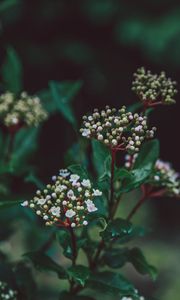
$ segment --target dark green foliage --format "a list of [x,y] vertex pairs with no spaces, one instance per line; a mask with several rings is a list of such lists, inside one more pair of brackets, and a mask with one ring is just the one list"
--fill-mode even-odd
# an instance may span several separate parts
[[30,252],[23,255],[28,258],[29,258],[37,269],[41,271],[49,271],[56,272],[59,278],[62,279],[66,279],[67,277],[66,273],[63,267],[62,267],[55,262],[47,255],[41,252]]

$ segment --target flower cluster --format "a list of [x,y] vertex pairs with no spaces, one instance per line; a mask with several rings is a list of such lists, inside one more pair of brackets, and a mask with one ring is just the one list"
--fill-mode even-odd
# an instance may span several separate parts
[[[163,188],[165,189],[165,193],[169,196],[180,196],[180,174],[178,173],[174,170],[169,162],[165,162],[160,159],[156,161],[152,174],[148,180],[148,183],[155,187],[159,188]],[[125,167],[129,169],[131,169],[133,166],[137,157],[137,154],[133,155],[126,155],[125,158]]]
[[165,72],[161,72],[159,75],[155,74],[152,74],[151,71],[146,71],[143,67],[138,69],[136,73],[134,75],[134,80],[132,83],[132,89],[137,95],[143,103],[148,104],[146,105],[151,104],[155,102],[160,102],[164,104],[171,104],[175,103],[175,101],[174,97],[177,92],[176,87],[175,89],[176,83],[176,82],[171,80],[170,78],[167,78]]
[[155,169],[153,175],[150,180],[151,184],[158,187],[160,186],[165,188],[166,190],[166,194],[168,194],[170,196],[180,196],[180,174],[178,173],[174,170],[169,162],[165,162],[161,160],[157,160],[156,164],[155,165]]
[[0,299],[3,300],[17,300],[17,292],[8,287],[7,283],[0,281]]
[[140,300],[145,300],[144,296],[140,296],[138,290],[137,289],[134,291],[136,295],[135,298],[131,296],[124,296],[120,299],[123,300],[134,300],[138,298]]
[[0,118],[3,123],[8,127],[25,125],[30,126],[36,126],[41,122],[47,118],[47,114],[45,110],[43,108],[41,104],[40,99],[36,96],[32,97],[27,94],[26,92],[21,93],[20,97],[18,99],[13,93],[7,92],[0,96]]
[[125,150],[131,153],[138,152],[140,147],[142,143],[145,139],[154,137],[155,127],[149,130],[147,124],[147,116],[142,116],[136,113],[135,114],[128,112],[125,106],[118,110],[118,111],[114,108],[111,109],[109,106],[105,106],[105,110],[99,111],[98,109],[94,109],[93,115],[83,116],[83,126],[80,130],[83,137],[90,138],[94,138],[102,142],[108,146],[112,149],[121,150]]
[[[136,299],[128,296],[123,296],[125,297],[121,298],[121,300],[133,300]],[[145,299],[142,295],[141,297],[140,295],[139,300],[145,300]],[[136,298],[137,300],[137,297]]]
[[90,213],[97,211],[97,207],[95,205],[93,201],[94,198],[103,195],[101,191],[92,188],[91,183],[89,179],[85,179],[81,180],[79,176],[71,173],[66,169],[60,171],[58,176],[53,176],[52,179],[53,183],[47,185],[43,191],[37,191],[35,196],[32,200],[23,202],[22,205],[27,206],[31,208],[35,211],[37,215],[41,216],[45,221],[45,225],[50,225],[78,227],[84,225],[88,225],[88,222],[86,216]]

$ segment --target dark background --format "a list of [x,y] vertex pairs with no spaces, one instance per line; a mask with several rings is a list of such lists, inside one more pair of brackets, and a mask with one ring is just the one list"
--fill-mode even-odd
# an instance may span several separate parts
[[[61,81],[66,80],[83,80],[83,85],[81,90],[74,102],[74,108],[80,125],[82,115],[96,107],[102,107],[107,104],[118,107],[124,104],[129,105],[137,100],[131,89],[132,75],[138,67],[144,66],[155,72],[166,71],[168,75],[177,81],[180,87],[180,4],[171,0],[132,1],[104,0],[43,0],[33,1],[10,1],[10,6],[1,12],[0,29],[0,43],[1,65],[6,54],[6,49],[9,45],[14,47],[22,61],[24,73],[23,80],[25,90],[33,94],[47,88],[49,80]],[[53,116],[45,124],[41,136],[37,162],[40,169],[40,175],[45,181],[62,166],[64,153],[76,138],[70,127],[59,114]],[[180,171],[179,115],[180,107],[179,94],[177,94],[177,105],[157,108],[151,118],[152,124],[158,127],[157,135],[161,142],[161,157],[165,160],[171,161],[176,169]],[[179,238],[180,220],[179,222],[180,206],[179,200],[169,199],[163,199],[152,201],[151,205],[155,215],[151,224],[156,229],[155,240],[163,242],[165,247],[173,244],[169,255],[171,259],[178,251],[180,243]],[[180,271],[176,269],[175,273],[179,275]],[[171,298],[165,298],[166,291],[163,300]],[[174,293],[169,295],[175,297]]]

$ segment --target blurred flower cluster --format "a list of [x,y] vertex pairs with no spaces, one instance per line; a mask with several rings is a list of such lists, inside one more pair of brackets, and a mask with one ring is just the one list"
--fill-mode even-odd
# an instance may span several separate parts
[[150,105],[154,103],[171,104],[175,103],[174,95],[175,96],[177,92],[177,91],[175,87],[176,86],[176,82],[171,80],[171,78],[167,78],[165,72],[161,72],[159,75],[155,74],[153,74],[148,69],[148,71],[143,67],[138,69],[136,73],[134,73],[134,80],[132,83],[132,89],[137,95],[142,102],[147,105]]
[[15,300],[19,299],[17,297],[17,292],[13,290],[9,287],[7,283],[0,281],[0,299],[3,300]]
[[[165,162],[159,159],[158,159],[155,164],[154,168],[151,175],[148,179],[148,183],[152,186],[157,188],[161,188],[165,189],[163,193],[169,196],[180,196],[180,174],[174,170],[172,166],[169,162]],[[138,156],[137,154],[133,155],[126,155],[125,158],[125,167],[129,169],[133,168],[135,162]]]
[[47,117],[47,113],[46,112],[43,108],[41,104],[40,99],[36,96],[33,97],[28,95],[26,92],[22,92],[20,96],[16,97],[13,93],[9,92],[6,92],[0,96],[0,119],[2,123],[4,123],[5,126],[10,127],[16,127],[25,125],[28,126],[38,126],[40,122],[44,121]]

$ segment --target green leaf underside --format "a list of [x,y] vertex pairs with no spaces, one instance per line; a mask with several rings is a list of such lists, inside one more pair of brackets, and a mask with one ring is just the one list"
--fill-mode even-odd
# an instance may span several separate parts
[[62,114],[66,120],[72,124],[75,129],[77,128],[77,124],[75,116],[73,110],[71,106],[71,101],[76,95],[79,91],[82,85],[82,81],[68,82],[62,82],[62,83],[51,81],[49,84],[51,94],[52,98],[55,103],[57,108]]
[[69,165],[68,170],[69,170],[74,174],[75,174],[79,175],[81,179],[86,179],[88,178],[88,174],[86,169],[79,164],[75,164],[70,166]]
[[95,300],[94,298],[87,296],[84,295],[80,296],[76,295],[72,295],[65,291],[66,292],[62,292],[60,295],[60,296],[59,300]]
[[52,271],[56,273],[60,279],[66,279],[67,277],[66,272],[63,267],[62,267],[55,262],[47,255],[43,253],[39,252],[28,252],[30,253],[25,253],[24,256],[30,259],[36,268],[41,271]]
[[12,47],[8,47],[7,50],[7,56],[2,68],[1,72],[3,80],[6,90],[7,90],[16,94],[17,94],[22,91],[22,66],[19,58],[16,52]]
[[94,167],[99,177],[103,175],[105,171],[105,162],[107,158],[110,154],[109,149],[101,142],[96,140],[92,140],[92,158]]
[[139,187],[142,184],[146,182],[151,173],[155,163],[157,160],[159,156],[159,141],[155,139],[147,142],[142,146],[134,165],[133,170],[129,171],[124,168],[118,170],[116,174],[116,178],[119,178],[122,184],[122,186],[120,189],[120,193],[128,192]]
[[59,243],[63,249],[63,252],[64,256],[70,259],[72,259],[73,254],[72,253],[72,246],[71,237],[69,231],[65,229],[60,229],[62,230],[59,230],[57,234],[57,238]]
[[23,202],[21,201],[0,201],[0,209],[3,209],[12,207],[16,205],[19,205]]
[[130,295],[128,296],[135,295],[135,290],[132,284],[124,277],[120,274],[108,271],[103,271],[105,272],[99,272],[94,274],[89,278],[88,283],[87,285],[93,289],[96,289],[104,293],[109,293],[121,296],[126,295]]
[[139,248],[134,248],[130,250],[128,256],[129,261],[131,262],[137,271],[143,275],[149,274],[152,279],[155,280],[157,277],[157,272],[156,268],[148,263],[145,257],[142,252]]
[[16,172],[20,172],[25,168],[30,157],[36,150],[38,141],[37,142],[39,132],[39,128],[29,128],[27,129],[21,129],[16,135],[13,152],[10,162],[10,167],[14,169],[15,169]]
[[88,267],[81,265],[75,265],[77,266],[73,266],[68,269],[67,272],[71,280],[72,278],[74,281],[82,286],[84,286],[88,279],[90,275],[90,272]]
[[126,248],[121,248],[117,249],[111,249],[111,251],[107,251],[104,255],[103,259],[104,259],[105,264],[112,268],[119,268],[123,267],[127,262],[131,263],[138,272],[143,275],[148,275],[154,280],[155,280],[157,276],[157,272],[156,268],[150,265],[147,261],[141,250],[138,248],[134,248],[130,249]]

